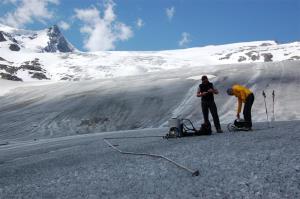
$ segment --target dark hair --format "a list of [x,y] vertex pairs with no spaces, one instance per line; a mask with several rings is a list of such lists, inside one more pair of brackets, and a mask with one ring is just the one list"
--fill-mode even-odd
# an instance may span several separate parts
[[206,75],[203,75],[201,78],[201,80],[203,80],[208,79]]
[[227,91],[228,96],[229,95],[233,95],[233,89],[232,88],[228,88]]

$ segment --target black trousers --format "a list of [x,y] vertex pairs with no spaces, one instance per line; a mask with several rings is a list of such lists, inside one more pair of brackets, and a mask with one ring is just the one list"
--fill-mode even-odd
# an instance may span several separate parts
[[204,122],[208,124],[209,122],[210,124],[209,119],[209,111],[210,111],[213,118],[214,124],[217,130],[220,129],[221,129],[219,118],[217,111],[217,109],[216,105],[214,101],[202,101],[201,106],[202,106],[202,110],[204,119]]
[[252,126],[252,121],[251,110],[254,100],[254,96],[252,92],[246,99],[246,100],[243,111],[244,119],[246,123],[246,127],[251,128]]

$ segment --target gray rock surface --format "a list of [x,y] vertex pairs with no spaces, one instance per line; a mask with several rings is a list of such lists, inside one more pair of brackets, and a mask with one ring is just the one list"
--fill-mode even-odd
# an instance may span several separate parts
[[22,81],[22,79],[14,75],[8,74],[9,73],[4,73],[0,72],[0,75],[2,79],[10,80],[15,81]]
[[6,40],[3,34],[3,31],[0,31],[0,42],[6,41]]
[[10,44],[9,49],[12,51],[20,51],[20,47],[16,44]]
[[268,199],[281,198],[300,198],[299,184],[300,180],[300,146],[299,121],[289,122],[278,122],[274,124],[274,128],[267,128],[267,123],[254,123],[255,131],[248,132],[215,134],[211,136],[192,137],[177,139],[148,138],[111,140],[113,144],[122,150],[143,153],[150,153],[163,155],[194,170],[198,168],[201,174],[197,177],[193,177],[187,172],[164,160],[143,156],[124,155],[115,151],[104,143],[103,138],[110,137],[164,135],[168,129],[154,129],[94,134],[23,142],[11,142],[0,147],[0,198],[138,198],[264,198]]

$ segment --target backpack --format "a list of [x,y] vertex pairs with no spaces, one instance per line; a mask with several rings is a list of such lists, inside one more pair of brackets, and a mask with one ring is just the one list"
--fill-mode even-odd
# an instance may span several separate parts
[[246,123],[244,119],[237,119],[234,121],[234,125],[239,128],[241,128],[246,127]]
[[197,133],[197,134],[202,135],[211,135],[212,134],[211,125],[210,123],[206,124],[207,123],[203,123],[203,125],[202,123],[200,129]]

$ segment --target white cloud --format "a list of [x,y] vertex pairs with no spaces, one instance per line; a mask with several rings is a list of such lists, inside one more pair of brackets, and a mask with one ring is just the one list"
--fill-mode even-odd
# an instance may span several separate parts
[[140,18],[138,18],[136,22],[136,26],[139,28],[140,28],[144,26],[144,23],[142,19]]
[[105,2],[105,6],[106,8],[104,12],[104,20],[110,23],[114,21],[116,18],[116,16],[114,12],[113,8],[115,5],[115,4],[112,0],[108,0],[110,1]]
[[48,9],[49,4],[59,4],[59,0],[6,0],[6,3],[11,3],[17,6],[15,10],[11,12],[6,13],[0,20],[2,23],[15,27],[23,27],[25,24],[32,23],[35,21],[39,21],[40,22],[45,23],[45,20],[49,20],[49,19],[53,18],[53,13]]
[[68,24],[68,23],[64,21],[60,21],[58,24],[59,27],[64,30],[68,30],[70,28],[70,24]]
[[94,7],[87,9],[75,9],[75,17],[76,17],[84,22],[93,24],[94,23],[98,20],[100,19],[100,14],[99,10]]
[[185,46],[190,42],[191,42],[190,38],[190,34],[186,32],[183,32],[181,36],[181,39],[178,43],[180,47],[184,47]]
[[84,44],[84,48],[90,51],[111,50],[115,49],[115,43],[118,41],[124,41],[128,39],[134,35],[130,27],[125,24],[121,22],[117,21],[117,17],[114,12],[114,8],[115,4],[112,0],[107,0],[109,1],[105,1],[103,16],[101,13],[96,7],[92,7],[87,9],[75,9],[75,17],[83,22],[82,28],[80,28],[80,32],[85,35]]
[[121,40],[128,40],[130,36],[131,38],[132,34],[132,31],[130,27],[122,23],[118,22],[117,22],[115,26],[115,31],[116,35],[115,33],[116,38],[120,39]]
[[174,16],[175,12],[175,7],[173,6],[171,7],[166,9],[166,14],[169,20],[172,20]]

